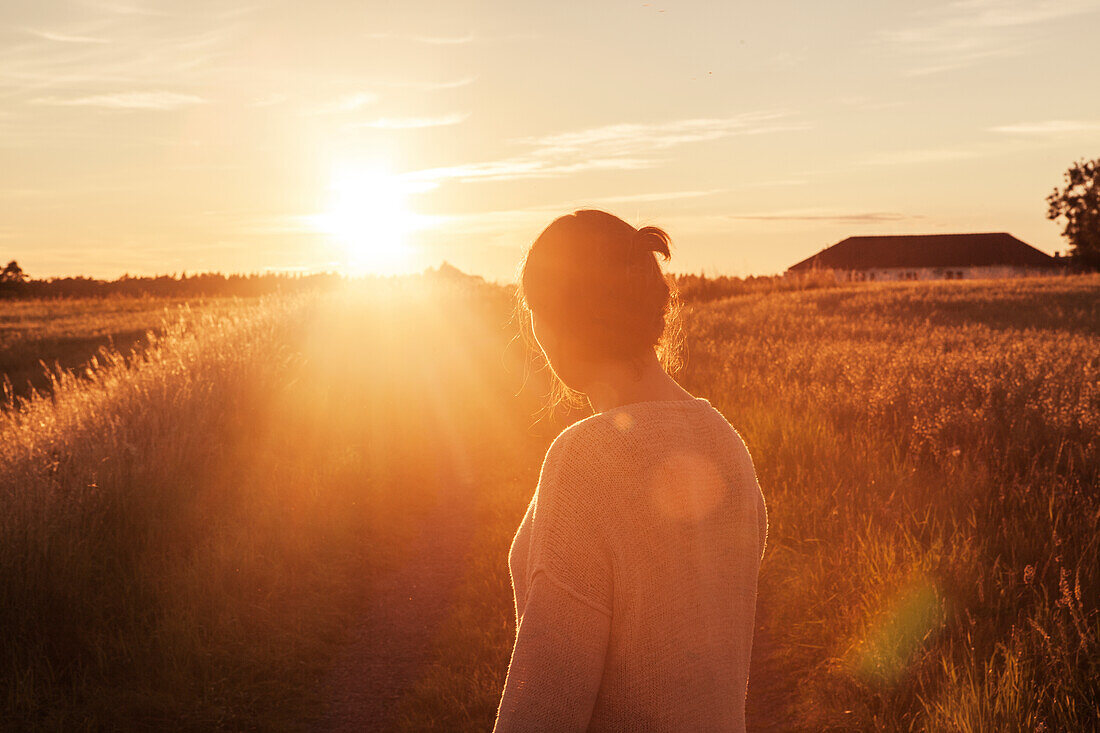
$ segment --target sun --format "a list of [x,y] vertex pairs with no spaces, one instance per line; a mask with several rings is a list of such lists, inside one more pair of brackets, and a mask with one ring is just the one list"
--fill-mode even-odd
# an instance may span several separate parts
[[396,274],[410,271],[414,265],[412,248],[408,240],[411,233],[422,226],[422,218],[409,209],[407,198],[410,189],[401,178],[381,168],[354,167],[337,170],[331,178],[328,204],[325,212],[314,219],[317,229],[332,236],[341,248],[344,269],[351,274]]

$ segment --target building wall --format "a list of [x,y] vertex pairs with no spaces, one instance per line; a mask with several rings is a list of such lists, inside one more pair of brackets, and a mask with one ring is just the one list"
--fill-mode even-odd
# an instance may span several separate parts
[[875,268],[864,270],[837,270],[838,279],[849,281],[887,281],[912,280],[969,279],[1004,278],[1056,274],[1052,270],[1006,265],[998,266],[936,268]]

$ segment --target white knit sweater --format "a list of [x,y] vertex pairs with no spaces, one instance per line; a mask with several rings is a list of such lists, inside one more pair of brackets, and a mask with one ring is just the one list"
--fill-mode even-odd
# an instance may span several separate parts
[[739,434],[705,398],[629,404],[588,417],[563,431],[547,451],[537,488],[511,546],[509,562],[515,596],[517,636],[496,723],[495,731],[742,731],[759,570],[766,534],[766,511],[749,452]]

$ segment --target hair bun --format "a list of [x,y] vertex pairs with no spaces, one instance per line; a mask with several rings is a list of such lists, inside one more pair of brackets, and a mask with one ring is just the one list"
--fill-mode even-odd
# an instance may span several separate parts
[[636,242],[647,251],[652,251],[663,256],[665,260],[669,260],[671,256],[670,251],[670,238],[666,232],[658,227],[650,226],[646,226],[639,230],[635,237]]

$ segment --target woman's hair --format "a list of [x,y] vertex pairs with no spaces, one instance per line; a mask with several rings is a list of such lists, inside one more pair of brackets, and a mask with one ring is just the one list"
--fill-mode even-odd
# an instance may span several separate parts
[[[597,210],[581,210],[554,220],[531,245],[521,263],[516,311],[525,339],[533,345],[530,317],[532,310],[556,332],[576,354],[593,361],[615,360],[639,363],[654,347],[664,368],[671,373],[679,368],[683,340],[678,317],[679,307],[674,281],[663,273],[655,255],[670,259],[670,237],[661,229],[650,226],[637,229],[612,214]],[[551,407],[563,400],[580,405],[580,395],[556,379],[551,396]]]

